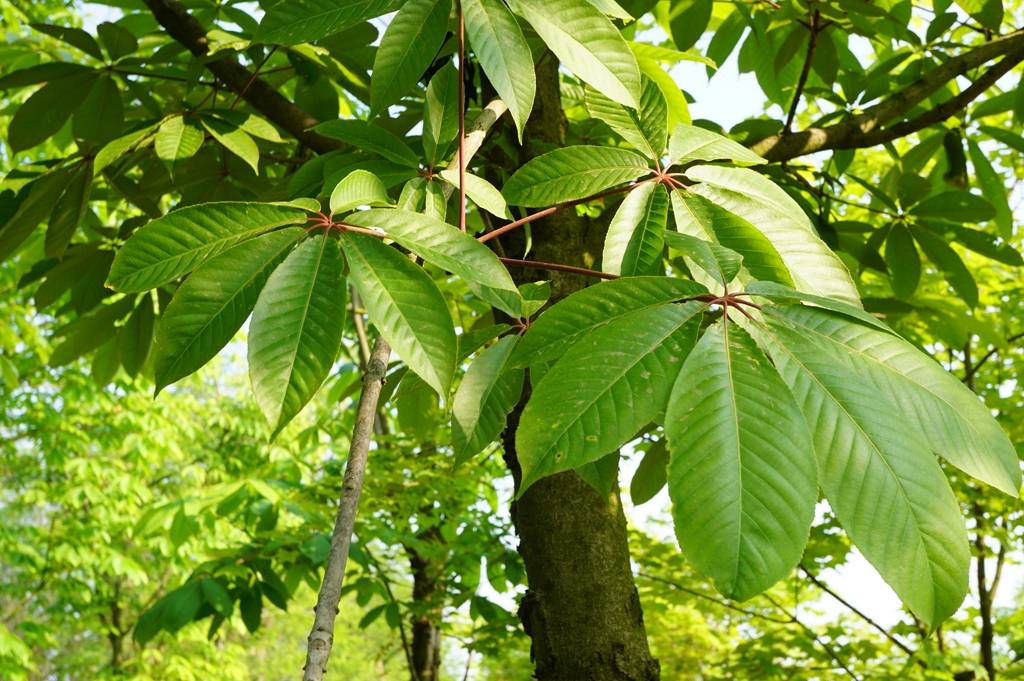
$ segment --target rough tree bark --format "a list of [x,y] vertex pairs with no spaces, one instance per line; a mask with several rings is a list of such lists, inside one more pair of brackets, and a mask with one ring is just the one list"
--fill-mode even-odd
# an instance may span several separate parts
[[[538,480],[512,507],[512,518],[520,539],[519,551],[525,563],[529,588],[518,610],[524,629],[531,639],[531,654],[536,666],[535,677],[542,681],[657,681],[660,667],[650,654],[639,599],[631,571],[625,519],[616,490],[606,499],[571,471]],[[565,120],[560,104],[557,61],[548,53],[537,66],[537,102],[526,129],[525,150],[529,156],[564,144]],[[591,224],[568,209],[533,224],[533,249],[538,259],[573,265],[584,265]],[[519,416],[526,395],[510,417],[503,438],[506,460],[518,484],[520,473],[514,445]],[[543,275],[551,279],[553,301],[584,287],[586,280],[578,275],[555,272]],[[519,282],[538,278],[537,272],[512,269]],[[520,237],[512,232],[505,241],[511,248]]]
[[[441,645],[440,624],[441,614],[434,604],[437,593],[441,586],[438,581],[436,562],[411,547],[406,547],[413,579],[413,602],[423,611],[414,613],[412,623],[411,664],[411,681],[438,681],[441,661],[440,650]],[[426,542],[441,542],[440,534],[435,526],[419,535],[420,540]]]

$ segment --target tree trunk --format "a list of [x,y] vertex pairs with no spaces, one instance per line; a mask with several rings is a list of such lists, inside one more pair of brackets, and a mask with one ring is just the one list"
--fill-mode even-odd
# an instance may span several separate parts
[[[566,472],[537,481],[512,507],[512,518],[520,539],[519,551],[524,560],[530,587],[518,610],[524,629],[531,639],[531,655],[536,665],[535,678],[544,681],[658,681],[660,665],[650,656],[640,603],[631,570],[625,519],[616,489],[605,499],[573,472]],[[537,66],[537,101],[525,134],[526,153],[532,156],[564,144],[565,118],[560,104],[557,62],[549,52]],[[574,265],[590,265],[586,254],[594,226],[568,209],[533,224],[533,252],[538,259]],[[525,396],[511,416],[503,438],[505,458],[518,486],[521,475],[515,451],[515,435]],[[542,275],[552,281],[552,302],[582,288],[587,281],[577,275],[554,272]],[[542,278],[534,271],[512,271],[519,282]],[[510,247],[522,246],[522,235],[512,232],[504,243]]]
[[[430,558],[422,555],[413,548],[407,546],[406,550],[409,556],[411,570],[413,575],[413,602],[423,611],[414,613],[412,621],[411,666],[411,681],[438,681],[441,657],[440,652],[440,626],[441,613],[435,602],[435,595],[439,588],[437,577],[437,566]],[[418,536],[423,541],[440,541],[441,537],[435,526]]]

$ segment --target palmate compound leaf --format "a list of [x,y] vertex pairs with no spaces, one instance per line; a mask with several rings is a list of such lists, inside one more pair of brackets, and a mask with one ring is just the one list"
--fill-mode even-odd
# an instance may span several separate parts
[[819,473],[819,483],[833,511],[855,545],[911,610],[931,628],[956,611],[967,591],[970,554],[957,502],[928,443],[895,403],[866,378],[854,372],[830,352],[822,352],[817,340],[805,337],[777,315],[770,314],[766,325],[759,325],[757,333],[803,413],[812,435]]
[[559,59],[561,63],[583,81],[624,106],[638,107],[641,97],[641,79],[636,59],[619,30],[596,8],[586,0],[515,0],[510,4],[513,10],[528,21],[547,46]]
[[677,536],[687,558],[727,596],[741,601],[750,598],[777,582],[798,564],[808,537],[817,497],[815,461],[807,426],[789,390],[746,332],[721,320],[708,329],[687,358],[674,385],[666,412],[665,427],[670,453],[668,484]]
[[517,402],[522,392],[524,373],[521,369],[506,370],[507,361],[518,340],[519,336],[505,336],[477,356],[469,366],[463,379],[455,393],[452,404],[452,432],[454,451],[457,463],[464,462],[482,450],[500,434],[505,425],[506,417]]
[[697,166],[686,170],[687,177],[700,183],[689,188],[755,226],[766,236],[779,255],[791,275],[797,289],[808,293],[834,298],[852,305],[860,306],[859,294],[849,272],[840,260],[817,235],[812,225],[800,207],[778,186],[768,179],[750,169],[715,166]]
[[517,21],[502,0],[463,0],[462,6],[465,17],[465,30],[479,64],[502,100],[507,103],[521,141],[524,127],[534,104],[536,84],[532,53]]
[[156,391],[196,371],[214,357],[235,334],[250,314],[263,287],[271,273],[305,232],[299,228],[287,228],[259,236],[239,244],[212,258],[196,269],[177,290],[162,316],[157,328],[154,356]]
[[594,462],[620,447],[663,411],[676,376],[696,338],[702,305],[696,301],[679,304],[665,304],[636,310],[595,329],[577,340],[535,386],[522,415],[516,437],[517,454],[523,471],[519,494],[541,477]]
[[811,341],[820,353],[829,353],[891,400],[933,451],[964,472],[1013,496],[1018,496],[1021,483],[1019,460],[1012,443],[981,400],[963,384],[933,360],[896,335],[862,325],[825,310],[800,305],[767,307],[771,319],[785,325]]
[[444,299],[436,285],[423,270],[395,249],[385,245],[373,237],[354,233],[345,233],[341,241],[351,270],[351,280],[368,311],[370,320],[409,368],[441,395],[446,396],[455,370],[457,345],[453,322]]
[[139,292],[157,287],[193,270],[206,259],[215,255],[238,243],[281,226],[305,223],[307,213],[297,207],[261,203],[221,202],[186,206],[150,222],[135,232],[117,253],[109,275],[108,285],[120,292]]
[[602,256],[602,271],[623,276],[648,275],[657,274],[659,270],[663,270],[662,261],[669,200],[668,192],[661,183],[645,183],[629,192],[618,208],[609,225]]
[[583,336],[600,327],[635,311],[708,293],[704,286],[691,281],[661,276],[625,278],[601,282],[568,296],[546,311],[533,323],[518,345],[509,361],[509,367],[522,367],[542,362],[549,362],[557,359]]
[[634,151],[610,147],[578,145],[557,149],[532,159],[518,169],[504,185],[502,191],[508,203],[528,207],[544,207],[558,203],[586,198],[604,190],[636,179],[650,172],[645,159]]
[[425,260],[467,280],[517,295],[518,291],[508,272],[491,250],[467,234],[439,219],[422,214],[398,209],[372,209],[353,214],[346,219],[350,224],[380,229],[389,237]]
[[346,286],[344,276],[344,262],[337,239],[329,235],[319,235],[303,242],[291,252],[269,277],[255,305],[248,341],[249,372],[257,401],[277,435],[314,395],[327,376],[339,350],[346,315]]

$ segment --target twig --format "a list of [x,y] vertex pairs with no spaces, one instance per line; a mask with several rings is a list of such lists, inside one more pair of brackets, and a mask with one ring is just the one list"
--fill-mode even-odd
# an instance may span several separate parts
[[498,258],[502,263],[507,265],[523,267],[527,268],[566,272],[604,279],[617,279],[618,275],[583,268],[560,264],[533,260],[526,260],[507,258]]
[[819,32],[818,21],[821,15],[816,9],[811,15],[809,23],[807,27],[810,33],[808,46],[805,58],[783,129],[783,134],[790,134],[792,126],[810,71]]

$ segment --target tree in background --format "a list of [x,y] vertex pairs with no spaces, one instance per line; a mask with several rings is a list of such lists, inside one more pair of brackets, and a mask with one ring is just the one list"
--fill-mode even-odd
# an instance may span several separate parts
[[[339,4],[312,0],[268,6],[258,22],[235,4],[148,0],[88,33],[58,12],[44,24],[14,3],[4,11],[34,20],[7,44],[8,146],[13,164],[0,197],[0,258],[58,338],[48,361],[58,368],[88,356],[100,385],[122,375],[170,393],[227,345],[247,320],[248,373],[271,439],[297,448],[282,490],[244,477],[210,493],[201,514],[176,501],[155,506],[132,529],[181,536],[224,517],[249,530],[226,555],[202,562],[142,614],[133,628],[137,643],[209,617],[211,636],[238,611],[246,628],[257,630],[265,602],[284,608],[304,579],[320,589],[305,665],[306,679],[322,679],[333,642],[337,603],[345,592],[397,630],[412,679],[436,678],[446,609],[467,606],[474,626],[468,646],[494,652],[510,631],[507,615],[477,591],[482,559],[490,582],[521,581],[501,523],[475,503],[502,459],[514,482],[511,517],[529,587],[517,607],[537,679],[656,679],[667,650],[645,625],[643,602],[667,629],[683,621],[681,594],[700,599],[706,616],[738,626],[693,635],[723,661],[701,673],[782,675],[816,661],[815,673],[853,676],[893,654],[900,673],[996,673],[1014,662],[1011,616],[998,646],[994,594],[1012,547],[1020,468],[1014,446],[973,389],[1016,431],[1013,356],[1020,258],[1008,192],[1024,142],[1013,127],[1021,113],[1012,73],[1024,58],[1024,39],[1000,4],[792,3],[381,0]],[[819,572],[846,559],[839,527],[893,588],[911,612],[907,631],[817,632],[799,605],[830,591]],[[766,114],[729,129],[691,119],[686,96],[667,71],[680,62],[705,63],[709,74],[735,52],[740,71],[753,72],[768,104]],[[632,554],[617,485],[620,448],[644,452],[630,487],[635,502],[667,486],[682,557],[646,537]],[[940,628],[967,594],[972,552],[978,597],[976,660],[950,650]],[[349,450],[342,482],[337,458],[312,457],[323,438]],[[730,654],[743,626],[766,634],[737,660]],[[707,666],[707,658],[671,656],[665,675]],[[399,561],[412,581],[410,600],[397,595],[390,581]],[[366,501],[356,522],[368,456],[384,466],[365,480]],[[324,515],[342,489],[329,541]],[[314,418],[289,426],[311,400]],[[4,359],[14,390],[23,373]],[[820,493],[831,511],[814,524]],[[970,542],[957,499],[972,518]]]

